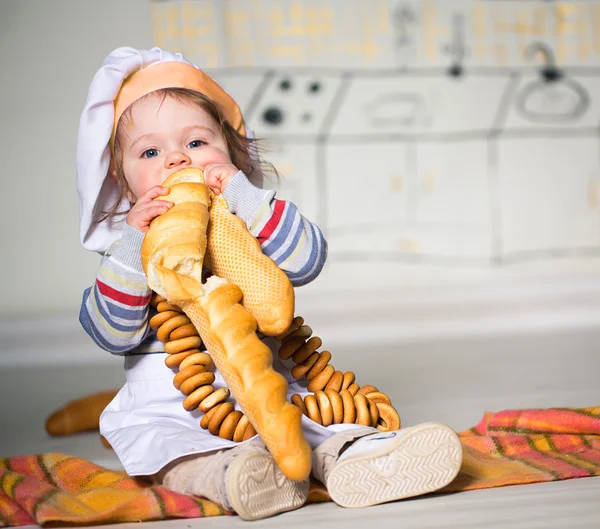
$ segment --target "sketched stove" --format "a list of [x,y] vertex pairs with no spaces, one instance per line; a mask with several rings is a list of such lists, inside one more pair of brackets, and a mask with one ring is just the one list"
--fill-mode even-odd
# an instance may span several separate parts
[[250,82],[243,74],[217,73],[214,78],[227,90],[230,86],[234,99],[237,92],[245,94],[244,104],[240,103],[245,118],[258,138],[267,139],[261,144],[266,150],[262,156],[280,172],[280,181],[267,181],[266,186],[277,187],[282,197],[297,204],[304,215],[312,220],[321,220],[322,212],[318,209],[321,204],[322,174],[320,167],[323,150],[326,124],[333,113],[336,98],[343,82],[342,76],[334,74],[323,74],[318,72],[300,73],[288,73],[265,71]]
[[[297,203],[306,216],[318,222],[327,236],[332,260],[414,260],[427,262],[483,264],[498,263],[529,252],[568,252],[576,248],[600,248],[600,219],[598,187],[597,103],[587,100],[575,101],[570,94],[580,87],[587,94],[599,91],[600,79],[591,76],[575,79],[563,76],[563,85],[540,83],[540,77],[503,72],[449,76],[444,73],[377,72],[343,73],[265,71],[215,76],[240,102],[246,118],[258,137],[267,138],[270,151],[264,156],[281,171],[280,195]],[[564,101],[564,112],[550,104],[556,116],[548,119],[547,90],[554,90]],[[569,171],[565,164],[564,148],[573,149],[582,170]],[[544,175],[554,174],[550,181],[563,183],[554,188],[544,184]],[[532,158],[540,153],[545,157],[541,165]],[[581,202],[583,190],[589,204]]]

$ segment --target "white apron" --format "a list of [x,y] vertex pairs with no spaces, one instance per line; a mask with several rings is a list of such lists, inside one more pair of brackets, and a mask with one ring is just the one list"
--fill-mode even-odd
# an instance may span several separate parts
[[[177,370],[172,370],[165,365],[166,353],[161,353],[125,356],[126,383],[102,414],[100,420],[100,431],[114,449],[128,475],[133,476],[150,475],[157,472],[170,462],[182,456],[229,448],[240,444],[215,436],[200,427],[200,421],[204,413],[199,410],[188,412],[183,407],[184,396],[172,383]],[[305,437],[313,449],[323,442],[335,432],[364,426],[349,424],[341,424],[324,427],[302,415],[302,426]],[[289,368],[295,365],[291,360],[283,362],[278,358],[275,346],[280,344],[268,338],[265,342],[273,352],[273,367],[287,379],[289,386],[288,401],[293,393],[298,393],[303,397],[308,393],[305,380],[298,382],[293,379]],[[215,371],[214,390],[226,386],[220,372]],[[240,409],[236,402],[235,409]]]

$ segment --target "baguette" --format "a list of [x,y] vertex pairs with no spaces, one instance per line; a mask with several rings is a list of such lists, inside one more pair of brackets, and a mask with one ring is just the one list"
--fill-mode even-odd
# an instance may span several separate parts
[[[200,281],[202,260],[209,263],[213,273],[239,286],[243,293],[242,304],[256,319],[259,331],[268,336],[278,336],[290,327],[295,309],[295,299],[293,287],[285,273],[262,251],[259,243],[248,231],[243,221],[231,213],[225,199],[220,195],[215,196],[205,185],[203,190],[198,185],[203,182],[203,172],[195,168],[185,168],[169,176],[162,185],[171,189],[171,194],[159,198],[177,203],[168,211],[169,215],[162,215],[152,221],[161,226],[142,248],[142,262],[147,263],[158,245],[173,237],[187,224],[186,230],[198,230],[198,223],[207,221],[198,211],[199,203],[204,207],[210,206],[207,232],[202,231],[198,240],[187,240],[179,246],[180,251],[170,247],[164,266],[171,269],[171,264],[179,262],[177,270]],[[192,262],[195,258],[200,264],[199,270]],[[183,290],[193,285],[181,286]],[[192,269],[191,274],[185,269]]]
[[98,392],[69,402],[61,408],[53,412],[47,419],[45,423],[45,428],[48,434],[55,436],[63,436],[80,432],[99,429],[99,419],[102,412],[117,394],[117,390],[110,390],[108,391]]
[[284,272],[275,264],[273,260],[264,254],[257,239],[249,233],[242,219],[230,213],[226,200],[220,194],[213,198],[208,229],[208,246],[207,253],[215,275],[225,278],[240,287],[243,293],[242,305],[257,319],[259,331],[268,336],[278,336],[288,329],[294,316],[295,307],[293,286]]
[[[172,201],[174,205],[168,212],[153,220],[145,237],[141,252],[143,266],[150,286],[154,291],[182,309],[196,327],[214,362],[232,393],[285,475],[290,479],[301,480],[309,476],[311,468],[311,451],[301,429],[301,411],[287,400],[288,384],[284,377],[272,368],[272,352],[257,336],[258,322],[252,311],[241,304],[242,298],[251,298],[236,283],[214,275],[203,286],[201,271],[206,249],[211,247],[211,238],[227,238],[229,233],[221,230],[228,226],[238,229],[233,222],[220,223],[225,216],[223,212],[217,218],[222,227],[213,226],[206,240],[205,234],[214,216],[208,214],[210,199],[208,188],[202,182],[201,170],[186,169],[171,175],[162,185],[170,189],[170,194],[159,198]],[[245,269],[247,278],[258,277],[264,271],[259,268],[261,260],[248,257],[260,249],[252,236],[248,234],[256,244],[251,248],[226,258],[229,263],[237,260],[235,268]],[[225,240],[219,240],[212,246],[219,249],[211,257],[214,271],[228,246]],[[256,289],[256,285],[248,284],[246,289]],[[241,239],[236,239],[233,244],[239,244]]]
[[216,276],[212,276],[205,283],[203,295],[190,303],[183,303],[181,307],[197,328],[217,368],[225,380],[229,389],[271,453],[282,471],[289,479],[302,480],[309,476],[311,468],[311,450],[303,434],[301,424],[302,413],[299,408],[287,400],[288,382],[272,368],[272,353],[268,346],[258,338],[256,320],[240,303],[243,294],[238,286]]

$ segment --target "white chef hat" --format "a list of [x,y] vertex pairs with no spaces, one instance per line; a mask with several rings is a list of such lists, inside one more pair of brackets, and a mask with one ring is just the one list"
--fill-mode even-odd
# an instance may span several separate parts
[[[129,105],[144,95],[162,88],[176,87],[193,89],[204,94],[219,104],[228,122],[240,133],[253,137],[252,132],[245,127],[241,111],[233,99],[213,80],[196,66],[187,61],[179,52],[175,54],[156,47],[149,50],[140,50],[128,47],[120,47],[111,52],[106,58],[92,80],[83,112],[80,119],[77,143],[76,164],[80,222],[80,241],[85,249],[104,253],[121,235],[125,219],[124,215],[107,219],[100,223],[95,222],[101,212],[109,210],[117,202],[119,195],[117,182],[108,174],[111,157],[111,145],[119,118]],[[129,208],[129,201],[123,198],[117,211],[122,212]]]

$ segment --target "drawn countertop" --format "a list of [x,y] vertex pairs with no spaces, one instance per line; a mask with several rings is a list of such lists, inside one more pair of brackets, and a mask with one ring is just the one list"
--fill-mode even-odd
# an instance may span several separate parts
[[422,138],[458,134],[485,134],[494,128],[497,114],[510,81],[509,74],[450,76],[443,74],[408,74],[357,76],[351,81],[330,132],[333,141],[352,135],[397,136],[401,138]]

